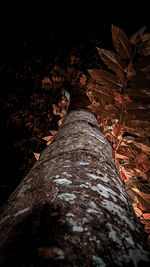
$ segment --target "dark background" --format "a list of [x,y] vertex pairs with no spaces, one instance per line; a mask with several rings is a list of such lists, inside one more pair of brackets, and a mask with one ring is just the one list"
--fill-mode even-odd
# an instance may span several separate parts
[[[150,25],[148,13],[148,7],[144,2],[135,4],[131,6],[131,4],[123,1],[111,3],[108,0],[106,3],[99,1],[89,1],[83,2],[71,1],[67,2],[61,1],[20,1],[20,4],[15,4],[15,0],[1,5],[0,10],[0,101],[1,121],[0,125],[1,131],[1,151],[0,200],[1,205],[14,189],[22,178],[28,172],[28,167],[22,170],[19,168],[24,160],[24,155],[19,148],[14,147],[14,143],[22,136],[28,139],[28,133],[25,132],[25,129],[18,129],[15,124],[8,126],[7,122],[10,115],[11,111],[6,108],[9,104],[7,95],[15,94],[19,98],[21,94],[25,100],[34,87],[40,84],[35,85],[35,81],[39,80],[49,73],[50,64],[53,64],[54,59],[60,55],[60,64],[63,64],[63,58],[75,47],[80,48],[83,44],[90,48],[91,40],[99,40],[104,48],[112,48],[111,35],[111,25],[113,24],[123,29],[129,36],[140,28],[144,23],[150,31]],[[29,72],[25,73],[25,66],[32,68]],[[37,64],[39,58],[41,64]],[[86,59],[86,53],[83,57]]]

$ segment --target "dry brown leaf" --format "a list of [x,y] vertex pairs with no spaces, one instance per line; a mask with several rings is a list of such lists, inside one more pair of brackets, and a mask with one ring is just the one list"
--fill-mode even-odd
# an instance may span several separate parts
[[137,206],[133,206],[134,210],[135,213],[137,217],[141,217],[143,213],[142,214],[141,208],[140,210]]
[[[137,138],[129,136],[125,136],[124,139],[125,144],[123,145],[127,144],[125,145],[130,145],[131,143],[138,148],[144,152],[150,154],[150,146],[148,137],[147,139],[140,137]],[[147,142],[149,143],[146,143]]]
[[42,139],[48,142],[52,140],[53,136],[45,136],[47,137],[43,137]]
[[134,75],[135,76],[136,75],[136,71],[133,66],[132,60],[131,60],[128,65],[126,69],[126,74],[127,72],[126,76],[128,80],[132,79]]
[[142,42],[144,42],[150,39],[150,33],[148,33],[144,34],[141,38]]
[[51,142],[53,138],[53,136],[48,136],[41,138],[46,141],[47,141],[47,144],[48,146]]
[[110,72],[106,71],[102,69],[91,69],[93,70],[89,70],[90,75],[91,75],[94,80],[102,85],[107,87],[110,88],[119,89],[123,86],[122,85],[119,81],[117,76],[114,74]]
[[148,161],[149,161],[149,159],[147,155],[142,151],[139,155],[138,153],[134,159],[134,161],[138,163],[139,162],[140,163],[144,163]]
[[132,178],[134,175],[134,170],[132,169],[125,168],[124,166],[120,165],[120,172],[121,172],[125,175],[127,179],[125,180],[131,179],[132,179]]
[[128,157],[119,153],[116,153],[115,155],[116,159],[128,159]]
[[58,122],[57,122],[59,127],[62,125],[64,118],[63,116]]
[[105,49],[99,48],[97,48],[100,56],[105,65],[111,70],[116,73],[117,76],[122,83],[124,85],[125,85],[127,81],[125,75],[124,76],[124,71],[126,68],[126,64],[118,55],[111,51]]
[[132,188],[132,190],[137,198],[139,202],[139,207],[144,211],[149,211],[150,209],[150,194],[147,194],[142,192],[138,189],[136,188]]
[[139,45],[138,49],[138,53],[141,55],[146,56],[150,55],[150,39],[149,39],[145,41]]
[[33,153],[36,160],[39,160],[40,154],[41,153]]
[[57,131],[50,130],[50,132],[54,137],[57,133]]
[[128,37],[127,36],[123,30],[113,25],[112,26],[112,38],[114,46],[116,50],[120,56],[121,58],[126,59],[131,57],[132,56],[132,52]]
[[130,120],[126,115],[126,118],[124,117],[125,128],[127,132],[132,133],[130,134],[134,134],[138,136],[146,137],[150,135],[150,122],[146,121],[134,120]]
[[135,45],[136,44],[140,41],[142,37],[145,30],[146,30],[146,26],[144,24],[139,30],[130,37],[130,43]]
[[149,230],[148,234],[149,232],[150,234],[150,222],[147,222],[144,228],[144,230]]

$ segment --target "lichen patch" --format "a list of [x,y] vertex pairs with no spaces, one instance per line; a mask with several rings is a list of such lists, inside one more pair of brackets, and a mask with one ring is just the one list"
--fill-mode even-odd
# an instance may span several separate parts
[[117,195],[113,190],[108,187],[105,186],[101,184],[97,184],[96,186],[91,186],[91,188],[92,190],[97,192],[102,196],[106,197],[107,198],[112,198],[114,202],[117,202],[117,200],[115,196],[117,196]]
[[81,184],[80,187],[81,188],[88,188],[90,187],[85,184]]
[[106,267],[106,265],[104,261],[99,257],[95,255],[93,255],[92,258],[92,260],[95,265],[95,266],[100,267]]
[[67,193],[62,193],[64,194],[60,194],[59,193],[58,198],[66,201],[70,201],[75,199],[77,197],[73,194]]
[[14,215],[15,217],[24,213],[28,211],[29,209],[30,208],[25,208],[21,210],[20,210],[16,213]]
[[63,179],[58,179],[54,180],[55,183],[60,184],[71,184],[73,182],[65,178],[61,178]]
[[106,208],[108,211],[114,213],[112,214],[117,214],[120,220],[125,222],[131,229],[131,230],[135,230],[135,226],[134,225],[131,221],[130,218],[128,218],[125,214],[125,210],[118,205],[109,200],[105,200],[107,199],[103,200],[101,201],[103,202],[101,202],[104,208]]
[[73,226],[72,230],[74,231],[72,232],[83,232],[85,230],[80,226]]

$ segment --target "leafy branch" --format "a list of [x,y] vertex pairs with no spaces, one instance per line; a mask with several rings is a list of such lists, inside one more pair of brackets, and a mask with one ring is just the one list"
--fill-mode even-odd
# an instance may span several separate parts
[[[115,26],[112,26],[112,40],[116,52],[111,51],[101,48],[97,48],[101,60],[109,70],[99,69],[94,69],[88,70],[92,78],[87,87],[87,93],[91,101],[90,109],[96,113],[104,135],[111,143],[113,147],[115,161],[120,173],[120,177],[125,183],[126,188],[138,217],[140,217],[142,223],[145,212],[150,212],[147,208],[150,203],[150,124],[150,111],[149,107],[150,99],[150,81],[149,77],[150,69],[150,33],[145,34],[146,26],[144,25],[135,33],[129,39],[123,30]],[[95,100],[99,105],[95,105]],[[138,203],[136,200],[138,197]]]

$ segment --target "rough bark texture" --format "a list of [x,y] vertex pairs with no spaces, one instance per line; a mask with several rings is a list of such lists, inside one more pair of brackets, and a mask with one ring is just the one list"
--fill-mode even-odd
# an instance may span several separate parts
[[148,266],[149,262],[146,244],[146,238],[142,228],[134,213],[128,197],[125,191],[123,182],[121,181],[113,161],[111,148],[109,144],[101,133],[96,119],[94,115],[88,111],[82,110],[77,110],[70,113],[66,118],[57,135],[51,144],[43,152],[40,158],[16,190],[11,196],[5,206],[0,220],[1,232],[0,236],[1,264],[10,266],[12,262],[14,266],[107,266],[142,266],[140,265]]

